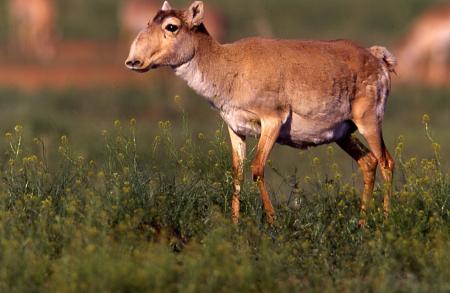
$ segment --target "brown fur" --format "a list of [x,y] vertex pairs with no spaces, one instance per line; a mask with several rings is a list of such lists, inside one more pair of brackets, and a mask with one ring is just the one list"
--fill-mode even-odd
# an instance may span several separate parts
[[[205,97],[218,111],[229,127],[233,150],[233,167],[235,174],[232,218],[236,223],[239,213],[239,194],[242,177],[242,161],[246,135],[259,137],[257,151],[251,167],[253,178],[257,183],[269,224],[273,223],[275,215],[264,181],[264,166],[275,143],[285,144],[300,148],[336,142],[358,162],[364,175],[365,186],[362,203],[362,209],[366,208],[372,194],[376,163],[380,164],[385,181],[391,183],[393,162],[384,145],[381,133],[381,127],[386,100],[390,89],[390,74],[395,64],[395,58],[384,47],[373,47],[368,50],[346,40],[322,41],[280,40],[258,38],[247,38],[231,44],[220,45],[207,32],[202,23],[203,15],[203,4],[196,0],[189,9],[180,11],[169,9],[159,12],[146,31],[140,33],[133,44],[126,64],[131,70],[142,71],[161,66],[171,66],[177,75],[185,79],[192,88]],[[356,129],[365,137],[371,150],[366,149],[359,141],[349,138]],[[390,188],[385,195],[385,210],[389,208]],[[167,25],[175,25],[180,28],[175,32],[167,31]]]

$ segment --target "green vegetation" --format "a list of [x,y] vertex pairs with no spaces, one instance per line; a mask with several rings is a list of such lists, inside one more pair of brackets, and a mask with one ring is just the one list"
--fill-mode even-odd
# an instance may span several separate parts
[[[2,181],[0,191],[0,291],[43,291],[76,292],[83,290],[99,292],[156,290],[161,291],[286,291],[299,290],[380,291],[448,291],[450,274],[449,216],[450,173],[443,166],[439,152],[440,146],[434,141],[425,141],[434,150],[428,158],[405,158],[402,151],[409,146],[400,141],[395,150],[397,161],[396,189],[391,216],[385,220],[381,207],[381,186],[376,187],[374,206],[367,216],[368,226],[364,229],[358,228],[359,212],[358,190],[343,178],[339,165],[335,163],[334,147],[327,147],[326,157],[312,159],[306,167],[309,176],[290,175],[282,179],[293,187],[287,199],[274,194],[278,215],[276,227],[266,227],[256,187],[247,181],[242,194],[242,222],[235,228],[229,219],[229,202],[232,191],[228,143],[220,128],[212,135],[192,135],[185,119],[176,127],[183,130],[177,141],[174,137],[171,122],[160,122],[157,134],[147,139],[152,142],[143,153],[139,151],[140,140],[135,119],[128,123],[114,122],[114,126],[96,137],[104,149],[96,159],[88,159],[74,148],[70,137],[62,136],[53,157],[46,156],[45,146],[39,138],[31,140],[24,138],[25,129],[19,125],[6,134],[2,144],[6,151],[2,161]],[[425,127],[429,129],[429,116],[424,116]]]

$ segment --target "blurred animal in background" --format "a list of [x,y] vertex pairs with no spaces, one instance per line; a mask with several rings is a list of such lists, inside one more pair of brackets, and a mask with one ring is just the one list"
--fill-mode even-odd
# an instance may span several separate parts
[[[119,13],[119,21],[122,39],[123,38],[130,40],[134,39],[135,35],[145,27],[147,23],[151,22],[152,18],[159,10],[161,6],[160,1],[154,0],[123,0]],[[207,16],[205,16],[205,23],[208,28],[209,33],[216,39],[221,40],[223,39],[225,31],[224,17],[210,5],[206,5],[209,12]]]
[[55,54],[55,27],[56,9],[54,0],[9,0],[9,41],[11,46],[15,52],[45,61],[52,59]]
[[447,4],[431,8],[420,15],[413,23],[407,35],[397,49],[396,54],[399,60],[399,65],[397,69],[400,80],[404,82],[417,82],[430,85],[443,85],[448,84],[450,80],[449,69],[450,37],[450,5]]

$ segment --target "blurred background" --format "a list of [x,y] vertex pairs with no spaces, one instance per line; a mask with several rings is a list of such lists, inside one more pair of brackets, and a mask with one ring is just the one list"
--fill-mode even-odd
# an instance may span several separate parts
[[[215,130],[224,126],[217,113],[210,110],[207,103],[166,68],[143,75],[128,71],[123,65],[132,39],[139,28],[143,27],[161,5],[163,1],[145,0],[0,0],[0,131],[4,133],[11,130],[16,124],[22,124],[28,138],[38,137],[44,141],[51,158],[61,135],[68,135],[76,149],[88,157],[94,158],[101,154],[104,146],[100,138],[102,130],[111,128],[114,120],[138,119],[139,139],[142,155],[151,148],[152,137],[158,130],[159,120],[171,120],[176,138],[181,128],[182,112],[186,112],[195,138],[199,132],[212,136]],[[283,38],[322,39],[348,38],[366,46],[385,45],[399,57],[399,65],[385,115],[384,133],[388,146],[393,152],[400,135],[405,139],[405,151],[408,155],[427,156],[432,154],[431,145],[426,137],[422,116],[426,113],[431,117],[432,135],[441,144],[443,161],[448,163],[450,134],[450,77],[448,52],[450,54],[450,2],[435,0],[270,0],[206,0],[206,27],[223,43],[254,35]],[[302,167],[312,156],[324,154],[324,147],[316,148],[306,154],[287,147],[276,147],[271,160],[279,167],[286,167],[286,172]],[[356,169],[356,165],[342,151],[336,151],[337,160],[341,161],[344,169]],[[191,2],[172,0],[172,6],[180,8],[188,6]],[[3,142],[1,148],[7,148],[7,143]],[[174,96],[181,97],[177,103]]]

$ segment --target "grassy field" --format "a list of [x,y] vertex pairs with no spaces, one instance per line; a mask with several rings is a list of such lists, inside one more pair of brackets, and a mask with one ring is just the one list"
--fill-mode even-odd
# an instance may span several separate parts
[[[278,216],[275,228],[266,227],[256,187],[250,180],[245,184],[242,197],[242,220],[238,228],[230,224],[231,173],[228,140],[217,117],[206,109],[205,102],[195,97],[158,98],[147,92],[116,89],[25,94],[10,90],[1,93],[3,137],[1,141],[0,235],[0,291],[112,292],[155,291],[290,291],[294,290],[383,292],[392,291],[417,292],[450,290],[449,200],[450,188],[448,161],[448,100],[444,93],[415,89],[403,90],[392,97],[386,119],[385,131],[397,162],[392,214],[385,220],[381,208],[381,184],[377,185],[373,207],[366,217],[369,224],[366,229],[358,228],[359,213],[360,175],[354,164],[335,147],[324,147],[303,152],[283,147],[276,148],[268,175],[271,180],[271,194]],[[431,116],[422,121],[424,109]],[[420,102],[421,96],[427,96],[427,103]]]
[[[136,134],[136,120],[122,123],[116,120],[113,127],[97,136],[104,151],[96,160],[89,160],[74,149],[68,137],[62,136],[58,145],[55,166],[49,167],[48,157],[42,156],[43,145],[39,139],[24,140],[22,135],[25,130],[19,125],[6,134],[3,143],[9,146],[2,163],[2,181],[0,192],[0,290],[4,292],[15,291],[135,291],[146,290],[169,291],[288,291],[292,290],[397,291],[449,291],[450,264],[448,224],[450,184],[448,170],[444,169],[437,153],[428,159],[403,157],[401,144],[396,149],[398,169],[392,215],[387,219],[383,218],[380,203],[380,192],[377,188],[373,210],[366,216],[369,224],[366,229],[358,228],[358,191],[343,179],[339,166],[333,163],[333,151],[329,149],[327,158],[315,159],[307,166],[310,176],[284,178],[294,186],[288,199],[276,199],[278,216],[275,228],[266,227],[255,186],[251,182],[245,185],[243,197],[243,218],[239,227],[233,227],[228,219],[231,182],[227,142],[220,130],[213,136],[192,137],[187,131],[182,143],[175,143],[170,122],[159,123],[159,131],[143,160],[138,150],[140,141]],[[320,164],[326,164],[327,178],[321,170]]]

